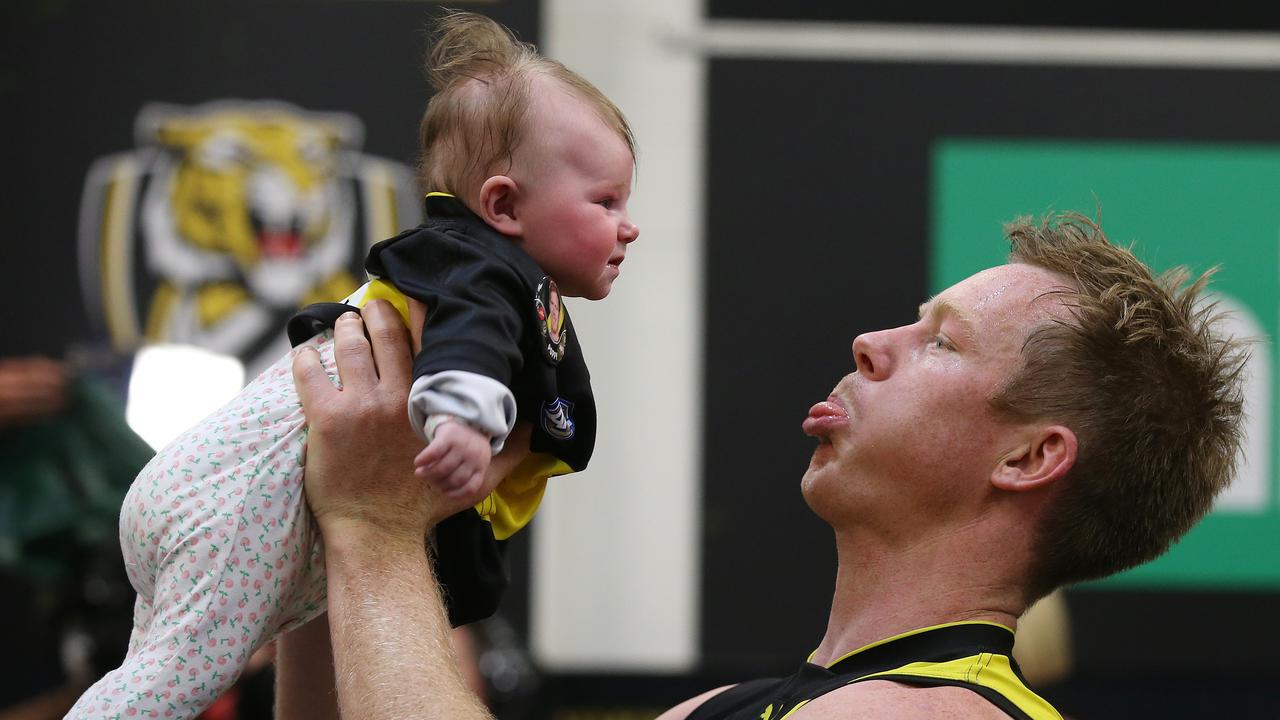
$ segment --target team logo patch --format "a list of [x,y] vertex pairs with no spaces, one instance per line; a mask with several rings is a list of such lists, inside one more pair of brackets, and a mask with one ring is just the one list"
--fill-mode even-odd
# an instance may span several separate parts
[[576,425],[571,414],[573,404],[561,398],[557,397],[553,402],[543,402],[541,423],[544,431],[553,438],[559,440],[569,440],[575,435]]
[[567,313],[563,305],[556,283],[545,276],[538,285],[535,300],[535,310],[545,357],[553,364],[558,364],[564,356],[568,332]]
[[88,174],[81,215],[80,260],[84,294],[93,323],[122,351],[155,342],[188,343],[241,359],[251,376],[288,349],[280,329],[297,308],[314,302],[333,301],[357,289],[362,260],[370,243],[417,222],[420,211],[409,168],[360,153],[364,129],[358,117],[347,113],[320,113],[273,101],[216,101],[192,107],[158,104],[144,105],[136,120],[137,149],[98,159]]

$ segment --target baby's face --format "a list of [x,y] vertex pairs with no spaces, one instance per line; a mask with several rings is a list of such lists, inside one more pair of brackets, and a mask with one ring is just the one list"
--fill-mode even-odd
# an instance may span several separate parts
[[639,228],[631,221],[627,208],[634,170],[631,154],[622,138],[587,105],[557,85],[549,83],[535,89],[536,99],[524,140],[510,174],[521,187],[516,212],[522,228],[521,245],[558,285],[562,294],[597,300],[607,296],[618,274],[629,243],[638,238]]

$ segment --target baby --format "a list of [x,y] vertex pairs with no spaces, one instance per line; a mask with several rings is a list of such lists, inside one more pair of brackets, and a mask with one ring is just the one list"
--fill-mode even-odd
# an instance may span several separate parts
[[[506,582],[500,543],[527,523],[539,504],[547,477],[585,468],[593,447],[596,415],[586,366],[561,295],[600,300],[609,293],[629,244],[639,235],[626,210],[635,165],[633,136],[621,112],[591,84],[482,16],[454,12],[445,17],[427,66],[435,93],[422,120],[422,181],[428,189],[426,223],[373,246],[365,265],[374,279],[342,303],[311,306],[290,321],[290,338],[314,347],[333,373],[332,324],[339,315],[378,297],[392,302],[409,326],[418,347],[408,413],[427,446],[414,461],[415,472],[455,497],[488,495],[475,507],[439,525],[431,542],[454,625],[491,614]],[[138,595],[128,657],[81,697],[67,718],[195,717],[236,680],[254,650],[325,611],[323,550],[301,490],[306,428],[286,356],[249,384],[236,398],[159,452],[133,483],[121,512],[121,538],[127,569]],[[485,486],[488,463],[510,436],[530,452],[496,487]]]

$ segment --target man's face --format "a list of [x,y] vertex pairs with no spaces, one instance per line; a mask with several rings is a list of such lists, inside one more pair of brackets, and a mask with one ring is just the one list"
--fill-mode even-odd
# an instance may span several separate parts
[[544,79],[535,89],[537,97],[527,134],[511,174],[519,184],[517,216],[522,226],[521,244],[566,295],[598,300],[606,296],[617,277],[629,243],[638,238],[639,228],[631,221],[627,205],[631,191],[633,164],[630,152],[622,138],[587,105],[557,84]]
[[1050,312],[1062,310],[1060,301],[1045,292],[1064,287],[1062,279],[1046,270],[1014,263],[983,271],[953,286],[921,306],[918,323],[858,336],[852,347],[857,371],[841,380],[827,401],[815,405],[804,424],[804,431],[820,440],[801,485],[813,510],[839,528],[844,520],[882,525],[889,530],[909,533],[915,522],[962,515],[990,491],[989,475],[1016,443],[1009,424],[997,417],[988,400],[1021,365],[1021,346],[1033,328],[1050,320]]

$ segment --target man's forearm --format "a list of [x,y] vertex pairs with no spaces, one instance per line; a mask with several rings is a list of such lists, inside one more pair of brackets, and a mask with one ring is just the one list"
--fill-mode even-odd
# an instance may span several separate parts
[[491,720],[490,714],[464,684],[449,637],[450,626],[421,540],[386,537],[373,529],[347,528],[340,532],[330,529],[325,533],[329,612],[339,704],[343,720]]

